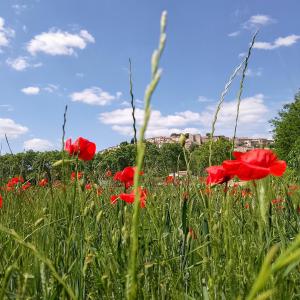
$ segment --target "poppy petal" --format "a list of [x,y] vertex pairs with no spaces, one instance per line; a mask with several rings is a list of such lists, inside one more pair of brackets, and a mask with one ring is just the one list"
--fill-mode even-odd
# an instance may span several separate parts
[[270,171],[272,175],[277,176],[282,176],[285,171],[287,166],[286,162],[282,160],[277,160],[279,161],[274,162],[270,168]]

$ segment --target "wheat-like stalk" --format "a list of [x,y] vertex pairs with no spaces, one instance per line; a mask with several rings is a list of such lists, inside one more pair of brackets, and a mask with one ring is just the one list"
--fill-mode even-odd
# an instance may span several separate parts
[[137,298],[137,268],[138,246],[138,233],[139,219],[140,197],[138,189],[140,181],[140,170],[141,172],[145,151],[144,137],[148,125],[151,113],[151,109],[150,105],[152,96],[156,88],[161,76],[161,71],[159,67],[160,58],[165,47],[166,39],[166,34],[165,32],[166,28],[167,14],[165,10],[161,17],[161,27],[159,44],[158,49],[155,50],[152,56],[151,67],[152,65],[152,76],[150,84],[146,88],[144,99],[144,120],[139,133],[139,138],[137,146],[136,168],[134,178],[134,183],[135,199],[132,219],[130,239],[130,247],[128,271],[127,277],[126,296],[129,300]]

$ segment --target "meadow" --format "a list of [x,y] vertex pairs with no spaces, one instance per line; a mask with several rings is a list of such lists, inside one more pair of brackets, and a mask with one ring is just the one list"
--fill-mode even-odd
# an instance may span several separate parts
[[[137,135],[135,165],[112,172],[109,165],[104,173],[97,166],[87,172],[84,167],[87,162],[93,160],[96,148],[93,142],[80,138],[73,143],[70,139],[65,140],[65,133],[63,129],[63,146],[60,159],[53,163],[46,174],[41,167],[34,178],[23,178],[20,173],[1,178],[0,227],[0,299],[248,299],[300,299],[300,239],[299,230],[300,214],[299,205],[300,188],[297,177],[271,150],[259,149],[251,151],[247,155],[234,153],[219,166],[212,166],[213,148],[211,144],[208,160],[207,178],[196,176],[191,170],[191,154],[185,147],[185,135],[178,141],[182,148],[187,175],[183,177],[161,175],[143,165],[146,150],[144,139],[151,112],[151,97],[160,79],[159,63],[166,41],[166,13],[162,14],[159,46],[154,52],[151,64],[151,81],[145,92],[145,111],[144,122]],[[235,138],[238,121],[239,106],[247,67],[255,37],[254,37],[246,58],[234,71],[221,96],[212,125],[211,137],[214,135],[216,121],[227,91],[236,75],[242,70],[242,75],[237,105],[237,118],[234,134]]]

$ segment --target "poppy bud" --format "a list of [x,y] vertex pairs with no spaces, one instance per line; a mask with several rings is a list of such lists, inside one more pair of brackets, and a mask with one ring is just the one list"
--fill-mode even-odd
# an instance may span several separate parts
[[99,212],[96,217],[96,222],[97,224],[100,223],[101,219],[102,219],[103,211],[102,210],[100,211]]
[[87,206],[86,206],[83,213],[83,216],[87,216],[87,215],[89,211],[89,207]]
[[179,143],[183,148],[185,145],[187,137],[186,134],[181,134],[179,139]]

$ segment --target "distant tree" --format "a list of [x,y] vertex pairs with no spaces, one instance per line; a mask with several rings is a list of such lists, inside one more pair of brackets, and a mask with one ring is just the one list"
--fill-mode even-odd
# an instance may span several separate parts
[[120,146],[125,146],[129,144],[127,141],[124,141],[120,143]]
[[152,172],[157,174],[161,173],[161,168],[160,161],[159,156],[160,158],[160,150],[158,146],[156,144],[152,143],[146,142],[146,148],[144,162],[144,170],[148,172]]
[[186,168],[184,157],[183,149],[180,144],[174,143],[166,143],[161,146],[160,151],[160,156],[161,168],[167,173],[175,173],[178,169],[181,170],[185,170]]
[[119,147],[113,150],[105,152],[101,154],[97,154],[95,159],[97,160],[99,167],[102,172],[104,172],[109,169],[114,172],[121,170],[127,166],[133,166],[135,163],[136,149],[136,145],[132,144],[128,144],[127,142],[122,142]]
[[[295,96],[294,102],[284,105],[282,109],[279,111],[278,116],[270,121],[273,127],[274,147],[278,155],[282,159],[287,159],[291,150],[292,150],[296,141],[300,135],[300,91]],[[298,151],[298,156],[300,153]]]
[[189,146],[189,151],[192,152],[200,148],[200,145],[196,143],[193,142],[193,144],[192,142],[190,148]]
[[[205,143],[191,153],[191,162],[190,166],[193,173],[201,176],[205,175],[205,170],[209,165],[209,143]],[[232,145],[230,141],[225,139],[221,138],[216,141],[212,143],[212,165],[219,165],[225,160],[230,158],[230,154]]]
[[298,138],[294,143],[286,159],[290,167],[294,169],[299,175],[300,173],[300,137],[298,137]]

